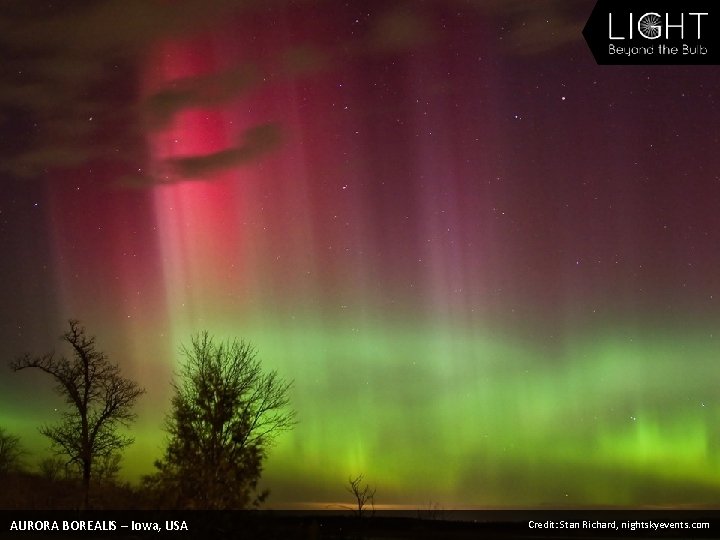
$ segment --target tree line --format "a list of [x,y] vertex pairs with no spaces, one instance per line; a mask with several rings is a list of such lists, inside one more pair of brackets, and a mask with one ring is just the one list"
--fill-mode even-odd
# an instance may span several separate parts
[[[243,340],[216,340],[206,330],[191,336],[189,344],[180,347],[182,361],[172,384],[171,409],[165,420],[167,441],[162,457],[155,462],[155,472],[143,478],[142,487],[156,506],[165,508],[230,509],[244,508],[261,503],[269,493],[258,488],[264,458],[277,435],[292,428],[296,422],[296,412],[289,405],[289,391],[292,385],[275,371],[264,372],[255,347]],[[95,337],[88,336],[85,328],[78,320],[69,320],[69,329],[60,337],[73,351],[69,357],[49,353],[41,356],[23,355],[9,364],[15,372],[37,368],[55,381],[55,390],[67,404],[58,423],[40,426],[40,432],[49,439],[57,459],[44,462],[46,467],[61,460],[64,467],[79,476],[81,485],[81,507],[91,507],[91,488],[95,480],[118,470],[121,453],[134,439],[123,432],[136,418],[135,407],[145,390],[134,381],[123,376],[118,365],[97,349]],[[5,474],[20,462],[22,455],[19,439],[0,429],[0,474]]]

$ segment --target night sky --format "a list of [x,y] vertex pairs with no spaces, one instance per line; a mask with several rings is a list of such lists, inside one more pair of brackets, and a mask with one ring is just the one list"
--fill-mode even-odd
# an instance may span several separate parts
[[[68,318],[79,318],[114,362],[146,388],[122,471],[129,480],[150,472],[164,442],[162,427],[179,346],[198,330],[253,341],[265,366],[296,382],[290,396],[300,424],[279,439],[266,463],[263,482],[272,492],[268,505],[347,502],[346,479],[361,473],[377,488],[376,503],[444,506],[709,505],[720,499],[720,109],[720,72],[716,66],[597,66],[580,33],[594,3],[588,0],[340,1],[119,0],[58,2],[7,0],[0,11],[0,351],[7,362],[24,352],[42,353],[57,347]],[[45,376],[7,370],[0,375],[0,425],[21,437],[34,460],[46,455],[47,443],[36,430],[63,406]]]

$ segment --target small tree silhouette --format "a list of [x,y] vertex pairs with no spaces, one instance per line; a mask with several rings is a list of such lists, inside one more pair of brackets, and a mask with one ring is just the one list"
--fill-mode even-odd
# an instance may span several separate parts
[[8,472],[15,471],[21,468],[21,463],[24,452],[20,443],[20,439],[16,436],[10,434],[5,429],[0,427],[0,475],[7,474]]
[[357,507],[354,511],[356,516],[359,518],[363,518],[363,513],[368,503],[370,504],[373,515],[375,510],[374,501],[374,497],[376,492],[376,488],[371,488],[368,484],[362,485],[364,475],[361,474],[354,478],[350,477],[348,480],[348,484],[345,489],[355,497]]
[[67,463],[61,458],[55,455],[46,457],[40,460],[38,464],[38,469],[41,477],[51,481],[66,480],[73,477],[74,471],[68,468]]
[[136,417],[133,408],[137,399],[145,391],[134,382],[121,376],[119,366],[110,363],[106,355],[95,348],[95,337],[86,337],[85,328],[76,320],[69,320],[70,328],[61,338],[72,347],[73,356],[70,360],[64,357],[56,358],[52,352],[36,359],[27,354],[11,363],[13,371],[36,368],[52,376],[57,383],[56,392],[64,397],[69,407],[64,413],[59,424],[52,426],[45,425],[40,429],[41,433],[50,439],[57,452],[69,457],[69,465],[78,467],[81,472],[84,506],[89,507],[90,478],[98,472],[98,467],[116,459],[114,455],[133,442],[132,438],[117,433],[120,426],[128,426]]
[[445,520],[445,509],[439,502],[435,502],[431,500],[424,509],[418,509],[418,519],[441,520]]

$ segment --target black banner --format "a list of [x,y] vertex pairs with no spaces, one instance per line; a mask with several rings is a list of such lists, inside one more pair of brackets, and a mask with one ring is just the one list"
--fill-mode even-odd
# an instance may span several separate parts
[[293,539],[338,539],[349,538],[418,539],[536,538],[720,538],[720,511],[665,510],[661,511],[609,510],[563,510],[429,511],[388,511],[368,512],[360,518],[351,512],[317,511],[281,511],[263,510],[245,512],[137,511],[0,511],[0,538],[16,539],[49,538],[106,539],[174,538],[178,540],[240,538],[259,540],[272,538]]
[[623,0],[598,0],[583,30],[583,35],[598,64],[619,65],[720,65],[720,2],[704,0],[673,1],[661,0],[634,0],[630,2]]

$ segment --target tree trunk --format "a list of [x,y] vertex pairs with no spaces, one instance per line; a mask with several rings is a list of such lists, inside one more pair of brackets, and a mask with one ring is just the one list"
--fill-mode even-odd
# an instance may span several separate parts
[[91,470],[89,461],[84,461],[83,464],[82,489],[83,489],[83,509],[89,509],[89,502],[90,482]]

